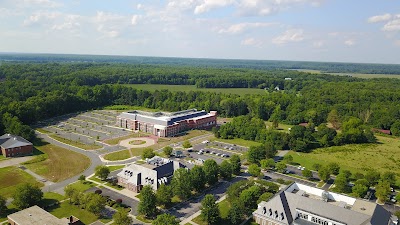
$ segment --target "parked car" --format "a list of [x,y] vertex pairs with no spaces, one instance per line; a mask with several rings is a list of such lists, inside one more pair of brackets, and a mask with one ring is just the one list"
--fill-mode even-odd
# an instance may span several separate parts
[[210,151],[208,150],[206,150],[205,153],[210,153]]
[[216,153],[217,156],[220,156],[222,154],[220,153]]
[[222,156],[227,158],[231,156],[227,154],[226,154],[225,154]]
[[215,154],[215,151],[211,151],[210,154]]
[[229,150],[234,150],[234,148],[233,147],[229,147]]

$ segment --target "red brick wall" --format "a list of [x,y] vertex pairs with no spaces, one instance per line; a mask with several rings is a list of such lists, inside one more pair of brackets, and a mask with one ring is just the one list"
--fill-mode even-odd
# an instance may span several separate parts
[[2,148],[2,152],[5,157],[15,157],[20,156],[29,155],[33,154],[33,145],[29,145],[27,146],[18,147],[14,148],[6,149],[3,150]]

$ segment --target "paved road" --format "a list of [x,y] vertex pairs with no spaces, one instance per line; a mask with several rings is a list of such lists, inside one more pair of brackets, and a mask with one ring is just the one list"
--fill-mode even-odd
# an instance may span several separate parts
[[11,158],[3,160],[0,161],[0,168],[2,168],[10,166],[15,166],[30,160],[35,157],[33,156],[25,156],[23,157]]

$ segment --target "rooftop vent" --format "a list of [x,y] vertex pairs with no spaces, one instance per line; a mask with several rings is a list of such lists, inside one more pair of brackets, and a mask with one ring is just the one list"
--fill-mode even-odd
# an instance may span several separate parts
[[363,210],[361,211],[365,211],[367,209],[363,207],[359,209]]

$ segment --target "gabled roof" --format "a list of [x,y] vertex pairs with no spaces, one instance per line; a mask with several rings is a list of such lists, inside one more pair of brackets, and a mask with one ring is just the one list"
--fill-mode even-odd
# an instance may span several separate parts
[[33,144],[22,137],[10,134],[5,134],[1,136],[0,137],[0,146],[6,149],[11,148],[26,146],[31,145]]
[[358,207],[363,205],[370,208],[370,210],[363,211],[363,210],[344,208],[318,199],[302,196],[303,195],[290,192],[285,189],[279,192],[277,195],[267,202],[262,202],[258,205],[258,209],[252,214],[262,217],[268,218],[268,220],[274,220],[280,224],[285,224],[289,225],[294,224],[304,224],[296,218],[297,212],[301,212],[301,211],[325,218],[348,225],[387,225],[390,220],[391,214],[381,206],[373,203],[363,201],[362,203],[353,206]]

